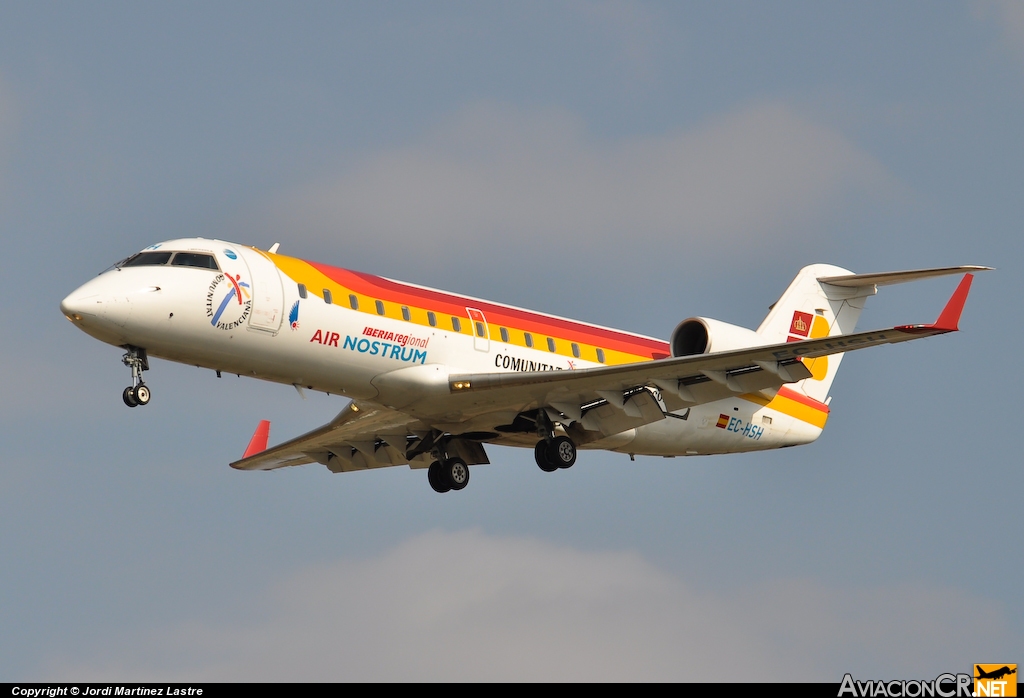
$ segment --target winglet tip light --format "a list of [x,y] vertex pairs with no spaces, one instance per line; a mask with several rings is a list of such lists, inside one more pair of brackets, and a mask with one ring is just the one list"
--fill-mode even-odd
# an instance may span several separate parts
[[958,323],[967,299],[974,274],[966,273],[963,278],[937,319],[933,326],[936,329],[948,331],[958,331]]
[[268,444],[270,423],[268,420],[261,420],[256,429],[243,455],[243,459],[259,454],[266,450]]

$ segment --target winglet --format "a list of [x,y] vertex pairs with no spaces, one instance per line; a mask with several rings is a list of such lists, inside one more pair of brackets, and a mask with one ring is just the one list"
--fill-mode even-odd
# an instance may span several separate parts
[[973,274],[967,273],[964,277],[941,312],[935,323],[926,325],[908,325],[898,326],[894,329],[917,333],[925,332],[936,333],[953,332],[959,330],[958,325],[970,288],[973,278]]
[[973,278],[973,274],[967,273],[964,277],[940,314],[933,326],[937,329],[952,331],[958,331],[958,323],[968,295]]
[[270,423],[268,420],[261,420],[258,425],[243,455],[243,459],[256,455],[266,450],[268,444]]

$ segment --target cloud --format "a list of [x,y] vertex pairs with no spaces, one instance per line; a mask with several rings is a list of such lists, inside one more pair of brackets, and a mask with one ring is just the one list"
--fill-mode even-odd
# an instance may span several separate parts
[[454,254],[486,251],[491,259],[535,260],[542,265],[558,259],[623,262],[682,257],[714,251],[751,256],[806,236],[858,195],[883,199],[900,187],[882,165],[836,131],[779,102],[759,103],[712,118],[693,128],[658,135],[626,137],[609,143],[594,137],[579,118],[561,109],[524,110],[493,104],[478,104],[464,108],[417,143],[371,156],[351,165],[339,176],[309,183],[277,198],[249,222],[337,244],[379,251],[399,249],[423,262],[449,263]]
[[856,591],[829,588],[810,581],[781,580],[754,588],[710,592],[698,590],[632,552],[584,552],[532,539],[494,537],[473,530],[454,533],[432,532],[414,538],[374,559],[343,560],[302,570],[270,589],[254,591],[228,618],[188,620],[146,636],[132,636],[87,650],[93,656],[56,658],[44,672],[49,680],[132,681],[531,680],[652,681],[701,680],[838,680],[844,671],[859,671],[863,678],[924,677],[962,668],[978,657],[996,655],[1008,632],[997,605],[956,592],[913,586]]

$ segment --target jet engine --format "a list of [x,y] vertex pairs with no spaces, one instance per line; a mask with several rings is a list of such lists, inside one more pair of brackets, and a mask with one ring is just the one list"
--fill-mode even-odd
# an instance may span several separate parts
[[764,337],[749,329],[709,318],[697,317],[685,320],[676,327],[671,336],[670,343],[672,356],[678,357],[733,350],[768,344]]

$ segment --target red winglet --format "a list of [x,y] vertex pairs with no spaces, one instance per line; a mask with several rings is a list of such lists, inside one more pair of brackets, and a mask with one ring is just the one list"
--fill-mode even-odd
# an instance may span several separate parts
[[973,278],[973,274],[966,274],[943,309],[935,323],[920,325],[902,325],[893,329],[911,333],[929,333],[958,331],[958,323],[968,295]]
[[247,458],[258,454],[266,450],[268,444],[270,423],[268,420],[261,420],[256,429],[244,453],[243,458]]
[[949,331],[958,331],[958,323],[968,295],[973,278],[973,274],[966,274],[962,280],[933,325],[934,328]]

